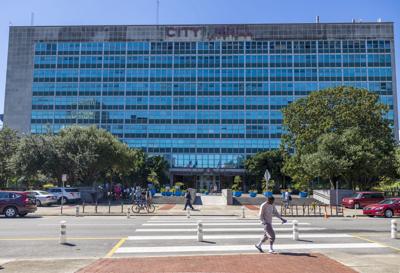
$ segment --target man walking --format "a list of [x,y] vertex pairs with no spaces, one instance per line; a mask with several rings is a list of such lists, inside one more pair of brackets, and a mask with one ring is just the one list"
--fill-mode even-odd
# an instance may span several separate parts
[[270,244],[269,249],[269,253],[272,254],[276,253],[273,248],[273,246],[275,239],[275,233],[273,229],[272,222],[272,217],[274,216],[278,218],[282,221],[282,225],[288,221],[281,217],[281,216],[278,212],[275,206],[273,205],[274,201],[274,197],[272,196],[267,198],[269,199],[260,206],[259,215],[261,221],[264,226],[264,234],[259,243],[254,246],[261,252],[265,252],[262,249],[262,244],[268,239]]
[[191,203],[191,196],[190,189],[188,189],[186,195],[185,194],[186,202],[184,208],[185,211],[187,208],[188,205],[191,209],[191,210],[195,210],[194,209]]

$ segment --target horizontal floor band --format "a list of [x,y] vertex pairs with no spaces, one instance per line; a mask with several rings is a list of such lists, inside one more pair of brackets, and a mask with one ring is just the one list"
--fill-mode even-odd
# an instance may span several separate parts
[[[181,253],[192,252],[204,252],[235,251],[257,251],[253,245],[231,245],[209,246],[200,246],[176,246],[154,247],[122,247],[117,250],[116,253],[139,254],[148,253],[176,253],[183,252]],[[292,250],[307,249],[311,250],[316,249],[345,249],[366,248],[364,249],[373,248],[382,248],[386,247],[377,243],[347,243],[325,244],[314,244],[309,243],[305,244],[278,244],[274,245],[275,250]]]

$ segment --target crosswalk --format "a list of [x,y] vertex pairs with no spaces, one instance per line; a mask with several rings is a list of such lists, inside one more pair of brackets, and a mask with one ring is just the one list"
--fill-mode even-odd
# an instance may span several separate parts
[[[262,237],[263,227],[257,219],[244,219],[232,217],[195,217],[189,218],[176,216],[166,217],[154,216],[135,229],[135,230],[115,252],[115,255],[124,256],[149,256],[205,254],[214,253],[222,254],[229,253],[258,253],[254,245]],[[300,233],[299,240],[293,240],[292,229],[292,220],[284,224],[274,220],[273,225],[276,235],[275,250],[280,251],[312,251],[357,249],[361,251],[365,249],[384,248],[381,244],[364,241],[348,234],[313,225],[305,220],[300,219],[298,228]],[[197,241],[197,225],[200,220],[202,224],[203,234],[203,241]]]

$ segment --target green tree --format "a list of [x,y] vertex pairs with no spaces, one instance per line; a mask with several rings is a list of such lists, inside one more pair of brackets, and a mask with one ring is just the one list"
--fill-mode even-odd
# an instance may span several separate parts
[[247,159],[244,164],[249,181],[250,179],[256,185],[257,190],[262,190],[262,180],[267,169],[271,173],[271,178],[275,180],[274,186],[278,188],[281,187],[285,187],[287,180],[285,176],[282,172],[284,153],[280,150],[271,150],[269,151],[259,152],[252,156]]
[[164,157],[159,155],[155,155],[157,156],[152,156],[148,157],[146,163],[147,177],[148,179],[149,174],[153,173],[154,172],[157,176],[157,180],[160,182],[169,183],[169,178],[167,172],[168,174],[169,166],[168,161],[166,161]]
[[19,140],[16,131],[13,130],[7,127],[3,127],[0,131],[0,188],[8,187],[9,183],[14,176],[14,173],[11,166],[10,167],[10,162],[12,157],[16,152]]
[[59,136],[59,151],[60,159],[64,165],[68,167],[67,173],[70,181],[75,184],[95,184],[100,178],[104,178],[106,174],[116,175],[122,171],[125,166],[128,147],[110,133],[102,129],[99,129],[94,126],[84,127],[72,126],[74,127],[68,127],[60,131]]
[[241,176],[236,176],[235,175],[234,180],[232,187],[232,190],[235,191],[241,191],[242,189],[242,180]]
[[[394,140],[388,120],[384,118],[388,111],[388,106],[379,103],[377,95],[366,90],[349,87],[338,87],[315,92],[291,104],[283,110],[286,134],[283,138],[283,145],[288,152],[293,152],[292,156],[285,161],[285,172],[298,177],[324,177],[332,182],[336,179],[347,182],[349,186],[364,189],[369,188],[378,181],[379,176],[393,174],[393,154]],[[305,171],[306,175],[300,174]]]
[[15,174],[19,177],[17,181],[23,182],[25,187],[33,186],[33,181],[35,181],[43,168],[46,164],[47,159],[46,156],[46,149],[48,148],[49,140],[50,140],[47,136],[43,135],[29,135],[22,138],[21,139],[14,154],[11,159],[10,165]]

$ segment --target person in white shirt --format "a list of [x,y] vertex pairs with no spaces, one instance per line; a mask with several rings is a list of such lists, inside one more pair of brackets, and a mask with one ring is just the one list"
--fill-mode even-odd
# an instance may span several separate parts
[[282,221],[282,225],[288,221],[282,217],[278,212],[275,206],[273,205],[274,201],[274,197],[273,196],[269,197],[268,197],[267,201],[263,203],[260,207],[259,214],[260,220],[264,226],[264,234],[259,243],[254,246],[261,252],[264,252],[262,248],[262,244],[268,239],[270,244],[269,247],[269,253],[274,254],[272,253],[276,253],[273,248],[273,246],[275,239],[275,233],[273,229],[272,222],[272,217],[274,216],[278,218]]

